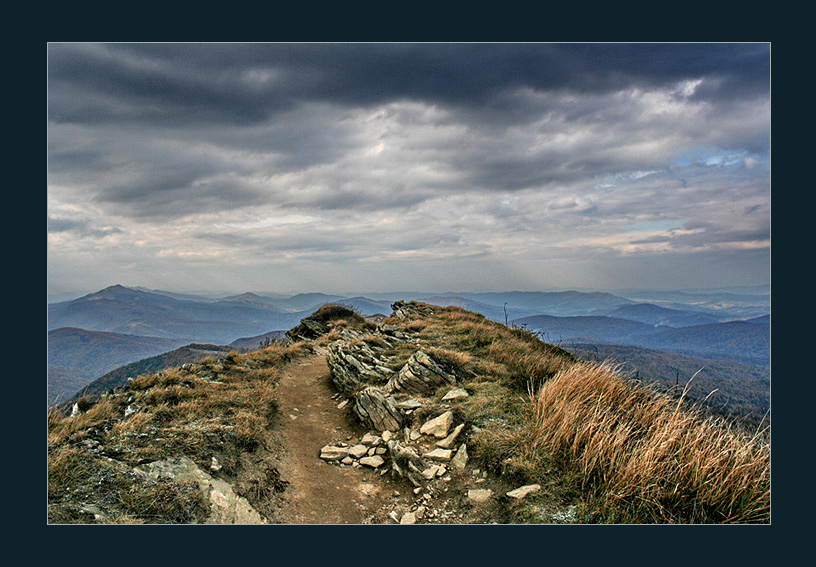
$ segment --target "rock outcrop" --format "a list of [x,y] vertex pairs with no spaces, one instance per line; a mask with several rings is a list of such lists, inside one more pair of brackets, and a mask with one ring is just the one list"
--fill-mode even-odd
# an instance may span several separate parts
[[393,399],[385,396],[379,388],[373,387],[366,387],[354,396],[353,411],[361,422],[378,431],[396,431],[401,428],[405,416],[401,410],[395,406]]
[[380,357],[373,347],[364,341],[357,340],[353,341],[348,340],[332,344],[328,347],[327,360],[330,369],[332,381],[336,388],[346,395],[351,396],[361,389],[368,385],[385,385],[390,377],[394,372],[387,366],[387,361]]
[[385,392],[403,392],[427,395],[443,385],[451,385],[456,383],[456,377],[444,371],[441,366],[426,353],[420,350],[414,353],[396,375],[387,382],[384,388]]

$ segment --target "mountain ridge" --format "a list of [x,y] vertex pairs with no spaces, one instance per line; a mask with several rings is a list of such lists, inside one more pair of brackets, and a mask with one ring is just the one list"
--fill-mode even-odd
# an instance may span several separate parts
[[[336,509],[363,509],[365,513],[344,516],[350,523],[624,523],[768,523],[770,519],[770,448],[762,431],[744,432],[689,405],[682,394],[658,393],[620,375],[611,366],[584,361],[518,327],[510,327],[461,308],[397,301],[386,319],[373,323],[345,306],[324,305],[287,332],[287,342],[140,375],[101,395],[98,401],[78,400],[70,416],[48,413],[48,516],[52,523],[333,523]],[[700,475],[683,474],[691,468]]]

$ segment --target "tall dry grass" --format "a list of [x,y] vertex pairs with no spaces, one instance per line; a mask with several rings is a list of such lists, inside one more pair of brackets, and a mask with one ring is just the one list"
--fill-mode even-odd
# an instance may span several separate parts
[[623,379],[610,364],[576,363],[560,372],[531,393],[532,416],[528,450],[545,451],[557,457],[581,479],[582,488],[597,497],[608,518],[640,523],[675,522],[703,523],[722,522],[750,523],[770,521],[770,446],[756,436],[752,438],[693,408],[683,407],[682,402]]

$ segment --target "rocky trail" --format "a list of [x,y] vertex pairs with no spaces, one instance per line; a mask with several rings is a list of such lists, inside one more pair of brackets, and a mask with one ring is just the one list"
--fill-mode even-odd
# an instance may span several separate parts
[[[419,340],[390,325],[378,325],[376,330],[337,328],[334,340],[313,347],[312,356],[287,366],[277,387],[278,417],[275,433],[281,451],[277,467],[286,487],[270,520],[274,523],[309,524],[453,524],[514,522],[512,511],[518,502],[534,492],[544,495],[541,485],[517,486],[484,470],[467,455],[470,435],[479,429],[461,419],[458,407],[470,394],[424,350]],[[307,317],[289,339],[310,341],[329,332],[330,325]],[[400,369],[394,370],[394,351],[400,345],[409,346],[413,354],[396,364]],[[403,318],[410,307],[400,302],[394,305],[396,318]],[[571,522],[572,510],[558,510],[564,517],[550,519]],[[442,387],[443,396],[435,394]]]
[[[277,465],[281,479],[288,484],[270,521],[281,524],[430,524],[503,523],[507,521],[507,500],[525,496],[531,489],[510,498],[502,496],[515,487],[468,464],[466,450],[441,449],[441,437],[456,438],[463,427],[453,427],[447,419],[449,411],[417,428],[408,427],[398,432],[370,430],[360,423],[348,409],[348,403],[333,385],[325,354],[318,354],[288,367],[277,388],[279,413],[277,441],[282,450]],[[393,474],[393,456],[396,451],[407,457],[409,462],[403,476]]]
[[386,514],[383,510],[393,497],[394,489],[391,482],[373,469],[332,466],[320,458],[320,448],[331,442],[349,442],[360,439],[364,432],[350,421],[334,399],[325,355],[316,355],[288,368],[277,388],[281,426],[279,433],[284,452],[280,469],[281,477],[289,483],[276,519],[277,523],[306,524],[349,524],[382,523]]
[[[52,514],[57,522],[118,522],[238,524],[476,524],[517,522],[524,503],[534,503],[524,521],[574,523],[574,505],[563,506],[548,473],[534,485],[523,485],[483,468],[478,437],[484,429],[467,418],[468,384],[449,372],[430,354],[438,355],[431,345],[391,324],[333,328],[318,319],[305,318],[297,330],[312,336],[287,335],[292,342],[305,341],[291,362],[275,368],[273,383],[263,371],[270,359],[261,351],[199,363],[140,377],[142,382],[111,391],[99,406],[102,419],[85,420],[83,412],[54,423],[66,431],[49,442],[55,459]],[[265,412],[262,420],[237,420],[247,409]],[[394,306],[397,319],[407,307],[399,302]],[[177,416],[170,402],[186,409]],[[77,462],[83,465],[81,477],[76,475]],[[193,497],[197,486],[203,498]],[[226,415],[212,414],[221,407]],[[241,443],[223,443],[228,438]]]

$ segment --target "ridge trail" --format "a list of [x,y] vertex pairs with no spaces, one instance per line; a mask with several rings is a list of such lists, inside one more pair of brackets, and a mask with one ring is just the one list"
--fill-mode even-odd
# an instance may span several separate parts
[[365,432],[361,427],[350,422],[344,411],[336,407],[325,355],[316,355],[287,367],[277,387],[280,424],[279,436],[284,450],[280,467],[281,478],[290,483],[283,495],[282,505],[275,519],[276,523],[299,524],[354,524],[381,523],[386,521],[385,508],[393,498],[394,487],[391,481],[372,469],[333,466],[319,459],[320,447],[335,442],[356,443]]

